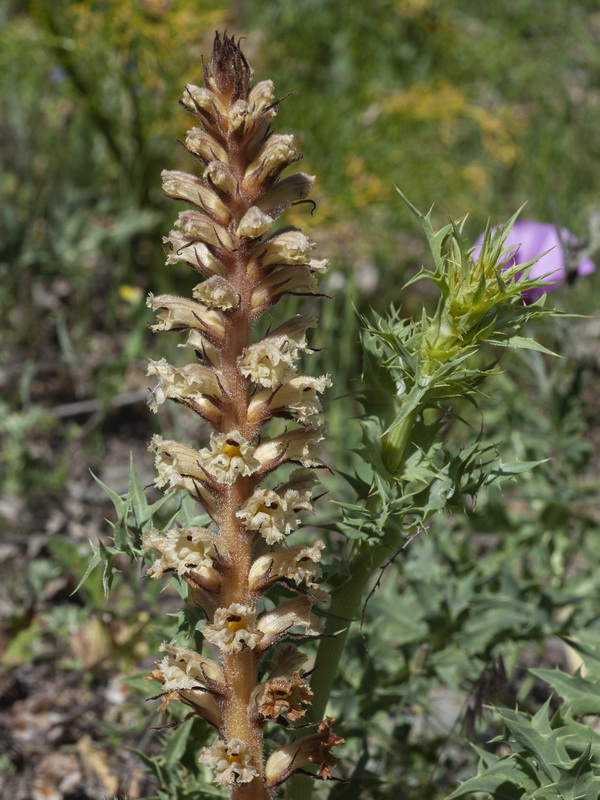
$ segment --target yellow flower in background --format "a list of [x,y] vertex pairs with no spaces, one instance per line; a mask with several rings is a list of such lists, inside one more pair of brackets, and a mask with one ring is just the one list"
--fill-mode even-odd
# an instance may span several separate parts
[[141,288],[125,284],[120,286],[118,291],[120,299],[133,306],[136,306],[140,304],[144,298],[144,293]]

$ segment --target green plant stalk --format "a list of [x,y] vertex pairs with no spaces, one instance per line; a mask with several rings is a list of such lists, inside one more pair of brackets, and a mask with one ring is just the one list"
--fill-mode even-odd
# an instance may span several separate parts
[[[352,623],[358,618],[368,584],[376,572],[392,558],[405,540],[402,526],[398,525],[388,530],[384,541],[373,549],[368,542],[356,542],[350,559],[349,574],[343,582],[333,590],[322,638],[319,644],[311,686],[314,696],[307,713],[307,721],[315,722],[322,719],[338,672],[340,662]],[[416,409],[393,431],[395,460],[400,470],[406,447],[410,441],[417,414]],[[286,791],[286,800],[310,800],[314,781],[297,775],[289,781]],[[375,511],[375,496],[366,502]],[[383,442],[382,451],[387,445]]]

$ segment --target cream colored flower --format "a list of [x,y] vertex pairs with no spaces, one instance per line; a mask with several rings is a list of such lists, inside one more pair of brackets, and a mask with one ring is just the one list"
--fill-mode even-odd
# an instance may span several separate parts
[[237,183],[231,172],[226,165],[219,160],[212,160],[206,167],[203,178],[220,191],[231,196],[235,194],[237,189]]
[[219,731],[224,727],[220,706],[214,695],[224,693],[224,676],[219,666],[210,660],[188,649],[175,647],[163,643],[160,649],[169,653],[161,662],[157,662],[155,669],[150,674],[146,680],[161,680],[164,690],[158,711],[163,711],[172,701],[182,701]]
[[262,211],[256,206],[252,206],[243,217],[238,226],[236,234],[241,237],[246,237],[254,239],[258,238],[271,228],[274,222],[273,218]]
[[193,689],[199,687],[205,687],[209,683],[224,684],[224,676],[220,666],[213,661],[187,648],[172,646],[165,642],[161,645],[160,650],[168,654],[157,664],[165,690]]
[[273,544],[284,539],[286,535],[297,528],[298,524],[293,505],[288,509],[287,501],[275,491],[267,489],[257,489],[236,514],[248,530],[258,531],[269,544]]
[[198,87],[192,84],[187,84],[185,88],[182,100],[184,107],[196,115],[199,110],[204,111],[211,115],[220,114],[225,114],[225,109],[218,95],[207,88],[202,87]]
[[247,440],[234,430],[227,433],[211,434],[209,447],[199,451],[199,461],[203,468],[219,483],[230,485],[241,475],[245,476],[253,474],[260,466],[260,462],[254,457],[254,449]]
[[228,124],[228,132],[233,133],[241,127],[245,122],[250,113],[250,109],[247,101],[239,98],[231,107],[227,113],[226,117]]
[[316,317],[305,315],[297,315],[270,333],[262,340],[248,347],[240,363],[240,371],[254,382],[266,388],[275,388],[294,377],[295,373],[294,363],[299,359],[301,352],[312,353],[306,342],[306,331],[308,327],[316,327]]
[[267,212],[278,211],[297,201],[305,198],[313,188],[316,177],[305,173],[299,172],[285,178],[276,182],[270,191],[257,202],[258,207]]
[[296,627],[304,627],[306,635],[317,635],[318,631],[313,628],[313,620],[311,612],[314,600],[307,596],[299,596],[285,602],[273,610],[262,615],[258,621],[256,627],[263,637],[260,643],[261,649],[265,649],[275,643],[290,629]]
[[322,411],[318,394],[323,392],[325,388],[331,386],[331,377],[327,375],[319,378],[304,376],[298,376],[291,379],[277,388],[274,392],[267,390],[260,391],[253,397],[248,409],[248,420],[252,422],[265,416],[265,408],[272,413],[284,411],[295,413],[297,419],[302,422],[309,422],[310,418]]
[[218,739],[209,747],[203,748],[199,757],[200,763],[215,770],[214,784],[221,786],[234,786],[241,783],[247,783],[253,780],[259,774],[253,763],[246,744],[239,739],[233,738],[226,741]]
[[274,751],[266,762],[265,773],[267,785],[271,790],[280,785],[296,771],[302,769],[306,766],[315,765],[319,766],[318,776],[326,780],[331,777],[330,767],[337,765],[338,759],[330,754],[331,748],[345,741],[334,734],[330,725],[335,721],[329,716],[320,725],[316,734],[295,741]]
[[207,478],[206,474],[200,467],[200,452],[171,440],[166,440],[156,434],[151,440],[148,449],[155,452],[155,467],[158,473],[158,477],[155,482],[157,489],[167,486],[172,489],[184,489],[203,503],[212,516],[215,512],[214,499],[204,484]]
[[207,277],[224,274],[225,268],[221,261],[213,254],[207,245],[195,238],[191,238],[181,231],[172,229],[168,237],[163,237],[163,243],[172,247],[165,264],[186,263]]
[[172,488],[188,488],[187,478],[202,481],[206,480],[206,475],[199,465],[200,461],[199,452],[191,448],[171,440],[166,440],[155,434],[151,440],[148,450],[156,452],[155,466],[158,472],[158,479],[154,482],[158,489],[168,485]]
[[228,608],[220,608],[216,610],[213,623],[205,625],[203,629],[203,635],[208,641],[216,646],[223,652],[229,654],[239,652],[244,649],[255,649],[260,643],[263,637],[262,631],[258,630],[256,623],[256,613],[251,607],[233,602]]
[[192,240],[201,241],[213,248],[215,250],[231,250],[234,246],[233,241],[227,230],[213,222],[209,217],[198,211],[189,209],[179,213],[175,226],[184,234]]
[[273,469],[280,463],[288,461],[298,461],[305,467],[314,467],[319,465],[317,444],[325,438],[322,431],[316,428],[306,428],[302,427],[288,432],[260,444],[256,449],[254,454],[265,471]]
[[297,265],[306,264],[309,259],[309,253],[315,246],[306,235],[297,230],[286,230],[268,239],[257,251],[254,259],[262,269],[280,264],[285,265]]
[[214,275],[207,280],[193,288],[192,294],[194,298],[204,304],[209,308],[217,308],[224,311],[234,309],[239,306],[240,298],[239,294],[234,289],[229,282],[220,276]]
[[294,360],[291,354],[282,351],[277,342],[266,339],[248,347],[240,364],[240,371],[254,382],[264,387],[275,388],[295,375]]
[[154,375],[158,377],[159,383],[153,390],[151,400],[149,404],[152,411],[156,412],[160,404],[164,403],[167,398],[183,402],[187,401],[200,400],[199,395],[215,398],[221,397],[222,392],[214,371],[207,367],[193,363],[180,368],[176,368],[169,364],[164,358],[159,361],[150,361],[148,366],[147,375]]
[[272,120],[276,114],[276,109],[273,105],[275,100],[274,83],[270,80],[264,80],[257,83],[251,90],[248,96],[248,103],[251,113],[255,116],[267,114]]
[[258,154],[246,170],[244,181],[244,186],[261,182],[287,165],[297,160],[300,154],[296,147],[293,135],[282,135],[274,134],[268,138]]
[[270,585],[282,579],[293,581],[299,585],[303,580],[309,587],[315,587],[319,585],[312,579],[320,577],[321,573],[318,563],[321,558],[321,552],[325,545],[322,541],[316,541],[312,546],[299,545],[275,551],[261,556],[254,561],[250,570],[248,581],[251,589],[257,591],[263,591]]
[[214,160],[218,160],[225,164],[228,163],[227,153],[220,143],[210,134],[201,128],[193,127],[187,133],[185,140],[185,145],[190,152],[201,157],[207,163]]
[[155,578],[161,577],[166,570],[173,570],[181,576],[191,570],[197,571],[201,568],[212,568],[214,559],[218,558],[218,551],[216,545],[223,546],[216,535],[203,528],[197,527],[171,528],[164,535],[155,530],[145,531],[142,536],[142,545],[145,550],[152,549],[156,550],[161,556],[147,570],[148,575]]
[[163,179],[163,191],[167,196],[188,202],[205,212],[220,225],[227,226],[231,217],[230,211],[213,190],[209,188],[200,178],[181,171],[173,171],[163,170],[161,174]]
[[294,267],[282,266],[271,272],[264,278],[257,283],[252,292],[251,299],[251,306],[255,314],[261,314],[278,301],[284,294],[294,292],[301,294],[318,294],[318,284],[311,268],[307,265],[300,265]]
[[217,311],[210,309],[190,299],[171,295],[162,295],[156,296],[149,294],[147,304],[152,310],[160,310],[159,322],[150,328],[154,331],[164,331],[184,329],[196,329],[217,339],[221,338],[225,332],[222,315]]

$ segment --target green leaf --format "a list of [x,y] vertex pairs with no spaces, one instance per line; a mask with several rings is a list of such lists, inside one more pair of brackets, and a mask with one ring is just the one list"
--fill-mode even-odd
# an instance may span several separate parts
[[193,727],[192,723],[189,719],[187,722],[180,724],[178,728],[168,736],[162,757],[164,761],[176,763],[181,759],[186,749],[187,742]]
[[83,576],[75,589],[74,589],[72,594],[75,594],[81,588],[95,568],[102,562],[102,556],[99,548],[90,543],[92,550],[92,556]]
[[118,517],[122,517],[124,514],[129,503],[127,495],[121,496],[105,484],[93,473],[91,473],[94,479],[101,487],[111,500],[115,508]]
[[[139,534],[148,524],[151,517],[150,507],[147,501],[146,495],[137,475],[134,464],[132,454],[130,460],[129,480],[128,489],[129,507],[133,515]],[[136,546],[139,546],[139,541],[136,541]]]
[[447,800],[456,800],[476,792],[481,792],[489,794],[496,800],[528,800],[533,797],[540,784],[526,766],[513,756],[503,758],[466,781],[444,799]]
[[509,732],[509,741],[514,743],[518,748],[523,749],[531,753],[537,761],[536,765],[547,777],[550,782],[555,783],[557,776],[556,765],[570,762],[563,744],[559,741],[560,737],[558,731],[551,728],[548,716],[549,699],[540,709],[533,718],[528,718],[525,714],[507,709],[502,709],[499,713]]
[[563,800],[597,800],[600,790],[600,774],[594,772],[591,760],[591,745],[585,751],[568,769],[558,765],[559,778],[557,785]]
[[431,223],[431,210],[424,216],[408,199],[398,187],[394,187],[402,199],[412,212],[417,218],[424,232],[426,237],[437,268],[441,269],[444,260],[443,255],[444,246],[448,236],[453,232],[453,227],[452,222],[446,225],[438,231],[435,231]]
[[548,683],[564,700],[564,712],[579,717],[590,715],[600,715],[600,685],[581,675],[580,669],[572,675],[557,669],[533,669],[529,672]]
[[517,349],[525,349],[532,350],[556,357],[560,357],[558,354],[542,345],[534,339],[526,337],[522,337],[517,335],[513,335],[506,339],[490,338],[486,341],[495,346]]

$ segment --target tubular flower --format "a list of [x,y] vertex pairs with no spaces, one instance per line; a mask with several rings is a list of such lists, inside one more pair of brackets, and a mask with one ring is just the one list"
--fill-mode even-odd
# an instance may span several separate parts
[[254,649],[259,645],[263,637],[262,631],[258,630],[256,626],[256,614],[249,606],[233,603],[230,607],[216,609],[213,623],[205,626],[203,630],[204,637],[222,651],[228,653],[237,653],[244,649]]
[[257,628],[263,636],[260,645],[261,649],[266,649],[278,641],[292,628],[303,627],[306,635],[318,635],[318,631],[312,627],[314,622],[311,612],[315,600],[306,596],[302,596],[286,601],[272,611],[262,615],[257,624]]
[[[317,636],[311,608],[326,595],[317,588],[323,543],[287,545],[300,523],[299,513],[312,511],[311,494],[316,480],[310,470],[322,466],[318,448],[325,431],[317,422],[321,409],[319,396],[331,382],[329,376],[310,377],[299,374],[300,358],[311,354],[306,331],[317,324],[313,314],[297,314],[256,341],[251,336],[255,321],[287,294],[319,296],[318,281],[328,262],[313,257],[314,244],[298,229],[274,226],[287,207],[305,199],[316,180],[304,172],[280,176],[302,156],[292,136],[272,131],[280,103],[270,80],[251,85],[252,71],[235,39],[216,34],[212,55],[203,68],[204,86],[186,85],[181,104],[196,120],[184,140],[186,148],[204,168],[201,176],[170,170],[163,172],[163,192],[186,205],[164,242],[168,247],[167,264],[182,264],[201,278],[188,298],[173,294],[149,295],[148,304],[158,315],[152,331],[184,334],[179,345],[198,360],[176,368],[163,359],[151,361],[147,373],[158,378],[149,403],[154,412],[169,400],[195,411],[211,428],[209,436],[191,446],[154,435],[148,448],[155,454],[156,488],[185,491],[205,508],[212,520],[204,527],[172,524],[164,533],[153,529],[143,533],[142,548],[155,553],[147,574],[154,579],[170,572],[182,577],[190,589],[190,604],[202,609],[208,617],[200,633],[215,649],[215,661],[187,649],[167,644],[150,678],[162,681],[162,707],[177,699],[217,728],[219,739],[200,753],[200,762],[214,770],[215,784],[229,787],[233,800],[267,800],[299,763],[317,763],[306,750],[322,752],[322,774],[331,760],[325,752],[335,738],[329,729],[294,746],[291,762],[282,748],[275,757],[285,774],[264,765],[263,730],[268,721],[301,719],[313,695],[299,670],[305,658],[291,645],[277,647],[283,638]],[[289,463],[302,466],[268,489],[262,481]],[[276,583],[292,596],[265,610],[264,599]],[[287,419],[290,427],[277,435],[268,432],[272,417]],[[260,664],[275,649],[269,675],[258,682]]]
[[329,376],[314,378],[306,376],[299,376],[292,379],[278,387],[274,392],[263,390],[256,393],[248,408],[248,417],[250,421],[260,418],[266,414],[281,415],[289,415],[292,411],[299,422],[308,422],[309,418],[319,414],[322,410],[318,395],[331,385],[331,380]]
[[199,759],[201,763],[215,771],[214,783],[221,786],[227,786],[250,782],[260,774],[253,764],[247,745],[241,740],[234,738],[226,742],[219,739],[211,746],[203,749]]
[[206,419],[216,424],[221,420],[221,412],[218,406],[218,401],[222,393],[218,378],[214,371],[207,367],[199,364],[190,364],[178,369],[167,363],[164,358],[157,362],[150,361],[147,372],[148,375],[156,375],[159,381],[156,387],[152,390],[149,401],[149,406],[155,414],[159,405],[170,399],[187,406],[195,411]]
[[345,741],[336,736],[331,729],[332,718],[328,717],[319,726],[318,733],[292,743],[273,752],[266,763],[266,775],[267,785],[271,788],[275,788],[280,785],[295,772],[304,772],[303,767],[311,765],[319,765],[318,777],[327,778],[331,776],[330,767],[337,765],[337,759],[329,753],[331,748]]
[[253,564],[249,574],[249,585],[252,590],[263,589],[276,582],[284,579],[299,584],[304,581],[307,586],[314,587],[319,586],[312,579],[320,576],[321,572],[318,563],[321,557],[321,552],[325,545],[320,541],[316,541],[312,546],[295,546],[259,557]]
[[255,699],[257,712],[266,718],[275,719],[282,714],[286,715],[289,720],[294,721],[305,715],[306,709],[301,705],[310,705],[313,694],[305,680],[296,672],[288,677],[283,676],[271,678],[257,687]]
[[217,482],[225,484],[233,484],[239,475],[245,476],[250,475],[260,466],[260,462],[253,456],[253,449],[248,441],[236,431],[231,431],[226,434],[212,434],[209,448],[204,449],[199,452],[200,462],[205,469],[213,476]]
[[162,702],[159,710],[166,708],[170,702],[177,700],[184,703],[218,730],[222,730],[223,722],[219,704],[215,697],[221,695],[224,689],[224,677],[220,667],[209,659],[185,648],[175,648],[164,642],[160,649],[168,653],[162,661],[156,663],[156,668],[148,675],[148,680],[160,680],[163,685]]
[[154,530],[144,532],[142,538],[142,544],[145,549],[153,549],[160,553],[159,559],[148,569],[147,574],[156,578],[161,577],[165,571],[173,570],[181,576],[190,570],[208,569],[212,570],[214,561],[218,557],[217,544],[221,546],[215,535],[202,528],[196,527],[189,528],[172,528],[163,535]]
[[301,351],[308,353],[313,353],[307,346],[305,335],[307,327],[314,327],[317,323],[313,317],[298,315],[275,330],[261,341],[248,347],[240,363],[240,372],[255,383],[263,387],[275,389],[296,375],[295,362],[299,359]]
[[[247,530],[258,531],[270,545],[282,541],[288,534],[297,529],[299,521],[295,514],[301,508],[312,511],[312,507],[307,501],[300,505],[296,500],[296,493],[289,491],[282,495],[272,490],[258,488],[235,515],[242,520]],[[286,495],[294,494],[292,501]]]

